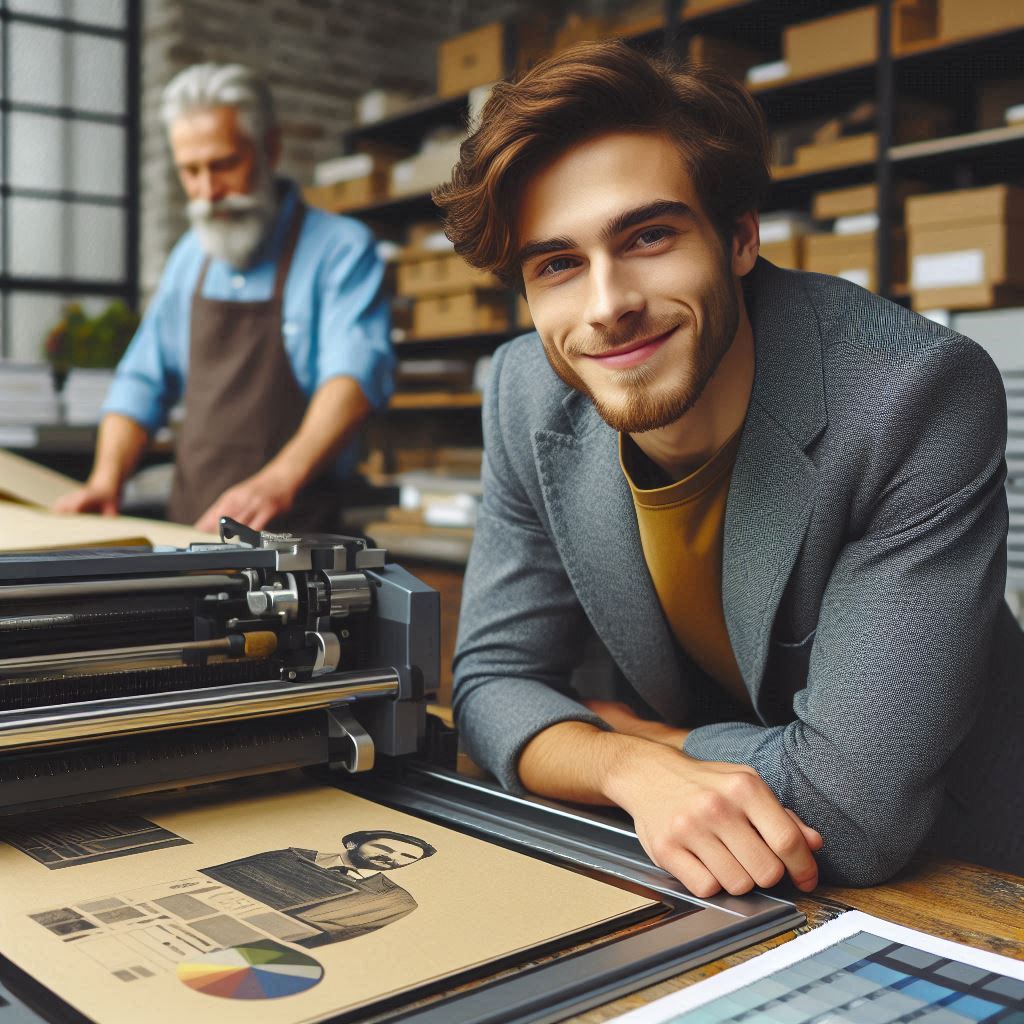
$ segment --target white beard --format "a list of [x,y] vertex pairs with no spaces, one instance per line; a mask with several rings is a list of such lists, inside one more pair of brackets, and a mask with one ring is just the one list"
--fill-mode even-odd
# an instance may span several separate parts
[[252,192],[244,195],[234,194],[217,201],[198,199],[190,201],[187,206],[188,218],[196,231],[202,250],[212,258],[226,261],[233,267],[241,269],[249,265],[265,238],[277,212],[277,199],[272,176],[266,171],[259,173]]

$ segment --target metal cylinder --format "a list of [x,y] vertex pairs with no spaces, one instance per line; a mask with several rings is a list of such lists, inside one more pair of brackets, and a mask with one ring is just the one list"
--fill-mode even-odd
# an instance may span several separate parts
[[328,586],[328,598],[331,617],[346,617],[351,614],[368,611],[372,604],[372,593],[370,584],[366,576],[361,572],[345,573],[323,570],[322,575]]
[[196,725],[224,723],[274,715],[327,708],[333,704],[370,696],[396,696],[400,688],[398,676],[391,668],[361,672],[342,673],[298,683],[272,680],[143,697],[117,698],[64,706],[0,712],[0,749],[18,749],[121,735],[173,729]]

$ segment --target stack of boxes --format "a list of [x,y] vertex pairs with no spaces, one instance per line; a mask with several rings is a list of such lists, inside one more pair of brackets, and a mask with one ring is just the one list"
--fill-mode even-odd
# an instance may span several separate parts
[[913,197],[906,202],[906,218],[909,242],[912,304],[915,309],[951,308],[972,309],[1024,303],[1024,188],[1007,185],[993,186]]
[[[421,242],[401,250],[397,267],[396,293],[399,298],[408,300],[411,307],[411,336],[408,340],[419,340],[503,331],[509,327],[509,300],[507,291],[494,275],[473,268],[450,249],[443,251]],[[434,236],[426,236],[432,241],[438,238]]]

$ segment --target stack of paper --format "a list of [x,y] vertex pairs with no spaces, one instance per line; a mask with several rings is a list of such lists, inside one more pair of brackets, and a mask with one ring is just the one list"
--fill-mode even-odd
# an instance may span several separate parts
[[93,425],[99,422],[101,409],[114,376],[114,370],[73,368],[68,376],[63,393],[66,422],[72,425]]
[[35,425],[56,423],[60,419],[58,397],[54,389],[52,372],[49,366],[44,364],[26,364],[0,363],[0,425]]

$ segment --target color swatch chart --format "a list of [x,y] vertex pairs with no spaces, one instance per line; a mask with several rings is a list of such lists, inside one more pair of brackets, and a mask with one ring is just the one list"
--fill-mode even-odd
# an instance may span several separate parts
[[322,966],[312,957],[270,940],[262,940],[205,954],[181,963],[177,966],[177,976],[185,985],[203,994],[233,999],[263,1000],[292,995],[305,991],[319,983],[325,973]]
[[863,930],[763,978],[670,1019],[681,1024],[738,1024],[742,1022],[770,1022],[774,1024],[969,1024],[1024,1024],[1024,981],[944,957]]

